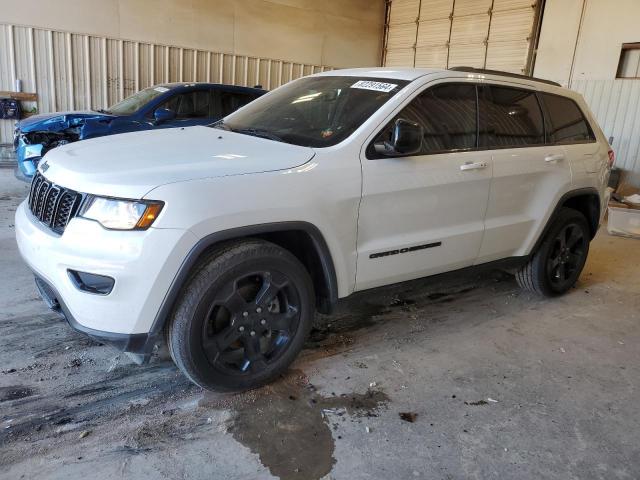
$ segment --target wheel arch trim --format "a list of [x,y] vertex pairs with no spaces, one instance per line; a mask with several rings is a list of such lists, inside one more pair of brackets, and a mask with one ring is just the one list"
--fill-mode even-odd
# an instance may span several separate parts
[[327,288],[329,295],[329,304],[334,305],[338,299],[338,291],[337,278],[331,253],[322,233],[316,226],[308,222],[300,221],[286,221],[271,223],[259,224],[234,228],[212,233],[201,238],[196,243],[186,255],[168,289],[157,312],[151,327],[150,333],[157,334],[162,330],[174,306],[180,292],[197,261],[206,250],[215,245],[227,241],[245,238],[261,234],[291,231],[301,231],[309,235],[318,254],[320,261],[323,275],[327,283]]
[[[555,207],[548,219],[542,231],[529,254],[530,255],[534,254],[539,248],[544,239],[556,218],[566,202],[572,198],[583,196],[592,195],[599,199],[600,199],[600,195],[596,188],[592,187],[585,187],[569,191],[562,195],[557,202]],[[598,208],[597,221],[600,217],[600,203],[598,200]],[[598,225],[596,224],[593,234],[595,237]],[[587,218],[589,223],[591,220]]]

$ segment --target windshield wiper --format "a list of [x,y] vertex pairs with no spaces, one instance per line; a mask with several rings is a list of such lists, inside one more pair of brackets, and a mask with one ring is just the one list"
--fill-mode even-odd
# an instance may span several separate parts
[[286,143],[282,138],[275,134],[269,131],[264,129],[252,128],[246,128],[242,129],[229,129],[232,131],[238,133],[245,134],[277,141]]
[[107,110],[103,109],[99,109],[95,111],[99,112],[98,113],[108,114],[112,113]]

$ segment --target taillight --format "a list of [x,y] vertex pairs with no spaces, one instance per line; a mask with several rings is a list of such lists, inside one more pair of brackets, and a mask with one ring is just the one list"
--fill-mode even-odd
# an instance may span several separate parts
[[611,149],[609,149],[608,154],[608,167],[611,168],[613,167],[615,160],[615,155],[613,150]]

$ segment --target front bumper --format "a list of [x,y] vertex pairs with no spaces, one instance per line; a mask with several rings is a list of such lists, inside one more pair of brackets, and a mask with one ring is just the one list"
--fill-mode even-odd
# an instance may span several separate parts
[[73,316],[60,295],[55,288],[36,274],[34,275],[36,286],[42,298],[49,308],[67,321],[71,328],[90,337],[99,342],[108,344],[121,351],[132,354],[134,359],[140,364],[149,359],[160,332],[155,332],[135,334],[125,334],[101,331],[86,327],[79,323]]
[[[137,348],[139,343],[147,343],[139,334],[148,335],[158,330],[156,318],[167,293],[184,258],[195,243],[195,236],[187,230],[149,228],[145,231],[116,231],[106,230],[96,222],[78,217],[71,219],[62,235],[58,235],[37,221],[29,211],[26,201],[17,208],[15,222],[16,238],[21,256],[44,285],[48,285],[59,306],[59,310],[74,328],[97,338],[111,337],[126,348]],[[112,290],[107,296],[80,290],[68,274],[69,269],[111,277],[116,280]]]

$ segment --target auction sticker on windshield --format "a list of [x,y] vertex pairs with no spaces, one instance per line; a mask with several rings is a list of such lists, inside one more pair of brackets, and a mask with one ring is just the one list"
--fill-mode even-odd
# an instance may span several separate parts
[[165,92],[169,91],[169,89],[165,87],[159,86],[157,87],[155,87],[154,90],[161,93],[165,93]]
[[381,82],[373,81],[361,80],[351,85],[351,88],[356,88],[376,91],[388,93],[397,87],[397,84]]

